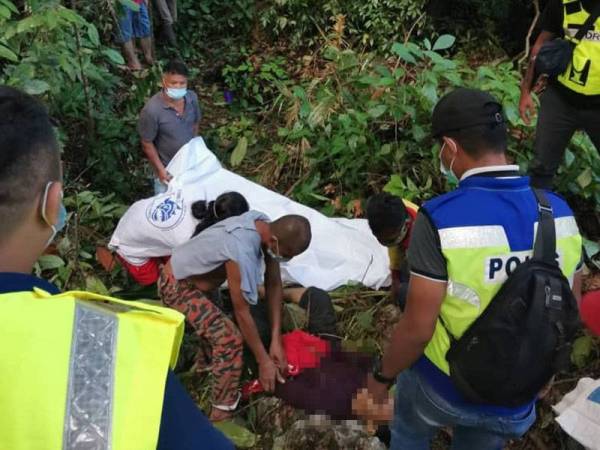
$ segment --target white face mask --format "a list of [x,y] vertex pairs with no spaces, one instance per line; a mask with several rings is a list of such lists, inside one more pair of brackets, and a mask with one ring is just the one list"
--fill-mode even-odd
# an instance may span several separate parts
[[[54,182],[48,182],[46,185],[43,196],[41,210],[41,214],[42,218],[51,229],[52,233],[45,246],[46,248],[51,244],[58,233],[65,227],[67,220],[67,212],[63,202],[61,201],[59,208],[59,213],[58,220],[56,224],[51,223],[46,214],[47,202],[50,188]],[[61,192],[61,198],[63,196]]]
[[444,175],[449,179],[457,179],[456,175],[453,172],[453,165],[455,161],[456,157],[456,153],[454,156],[451,161],[450,166],[449,168],[446,168],[443,162],[442,155],[444,149],[446,144],[445,140],[441,148],[439,153],[440,167],[440,172]]

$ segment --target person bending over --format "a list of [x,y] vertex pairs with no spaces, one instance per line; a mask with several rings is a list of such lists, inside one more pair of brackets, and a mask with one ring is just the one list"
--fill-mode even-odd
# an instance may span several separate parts
[[[258,362],[259,379],[266,391],[273,391],[277,380],[283,383],[282,371],[288,366],[281,340],[282,285],[279,264],[300,254],[308,248],[311,240],[310,224],[306,218],[296,215],[287,215],[271,223],[266,215],[257,211],[250,211],[239,216],[229,218],[214,224],[174,250],[170,261],[164,265],[159,282],[159,294],[163,303],[182,312],[201,340],[210,349],[211,371],[213,375],[211,420],[216,421],[228,419],[239,401],[239,384],[242,368],[243,345],[245,341]],[[256,305],[258,300],[258,286],[262,283],[264,262],[264,280],[271,330],[271,342],[267,349],[261,340],[255,322],[250,313],[251,305]],[[227,281],[233,305],[235,324],[209,297],[210,293]],[[197,368],[206,367],[206,361],[196,360]]]
[[391,291],[392,297],[400,307],[404,309],[408,285],[408,270],[405,263],[407,249],[410,241],[411,231],[418,209],[417,205],[388,193],[380,193],[371,197],[368,201],[366,211],[368,221],[371,231],[380,243],[388,248],[392,283]]

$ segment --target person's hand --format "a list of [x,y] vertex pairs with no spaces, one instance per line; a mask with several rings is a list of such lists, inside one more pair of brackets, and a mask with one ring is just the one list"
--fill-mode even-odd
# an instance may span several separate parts
[[279,375],[277,366],[270,357],[259,363],[259,380],[261,384],[266,392],[274,392],[276,380]]
[[287,369],[287,360],[285,352],[280,337],[273,337],[272,341],[270,346],[269,355],[272,360],[278,368],[277,380],[281,383],[285,383],[285,380],[281,374],[285,373]]
[[533,99],[531,93],[526,91],[522,91],[519,103],[519,112],[522,119],[526,125],[530,125],[532,117],[536,114],[536,107]]
[[160,182],[166,185],[172,179],[172,175],[165,169],[163,169],[159,171],[158,176]]
[[391,421],[393,416],[393,400],[389,395],[387,385],[379,383],[370,375],[367,381],[367,387],[358,390],[353,398],[352,407],[354,414],[365,421],[368,433],[373,433],[376,431],[378,424],[386,423]]

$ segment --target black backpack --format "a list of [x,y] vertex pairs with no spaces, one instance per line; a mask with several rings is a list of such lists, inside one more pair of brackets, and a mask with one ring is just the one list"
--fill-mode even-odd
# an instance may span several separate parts
[[568,368],[572,344],[579,328],[579,317],[577,303],[567,280],[561,271],[556,260],[556,238],[552,209],[542,191],[534,189],[539,211],[539,223],[535,240],[533,257],[520,265],[513,271],[485,310],[458,340],[451,335],[440,316],[440,321],[450,336],[451,346],[446,356],[450,367],[450,376],[454,384],[465,397],[472,402],[511,407],[523,405],[533,400],[555,373]]

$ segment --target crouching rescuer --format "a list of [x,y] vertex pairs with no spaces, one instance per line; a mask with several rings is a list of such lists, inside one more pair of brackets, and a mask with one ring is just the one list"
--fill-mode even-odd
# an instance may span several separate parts
[[568,366],[570,346],[578,328],[577,302],[580,294],[581,237],[572,212],[564,200],[550,191],[531,190],[528,177],[520,176],[517,166],[507,164],[506,152],[507,133],[501,105],[490,95],[482,91],[460,88],[443,97],[434,109],[432,124],[434,134],[439,141],[442,173],[460,179],[457,189],[426,202],[420,210],[414,225],[408,255],[411,271],[406,309],[395,329],[391,342],[382,359],[376,363],[365,390],[359,392],[355,404],[358,411],[367,419],[375,414],[373,406],[388,403],[388,386],[397,382],[392,431],[391,449],[427,449],[438,428],[447,426],[453,429],[453,449],[502,449],[507,440],[522,436],[535,421],[535,403],[538,394],[556,372]]

